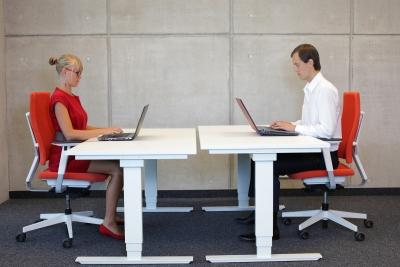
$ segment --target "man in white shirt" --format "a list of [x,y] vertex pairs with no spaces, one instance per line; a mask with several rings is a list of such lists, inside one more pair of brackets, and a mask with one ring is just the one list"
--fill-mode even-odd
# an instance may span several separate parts
[[[308,82],[304,88],[304,99],[301,119],[295,122],[279,121],[275,121],[270,124],[272,128],[298,132],[303,135],[305,135],[322,138],[341,138],[340,109],[340,101],[337,88],[334,85],[324,78],[320,71],[321,69],[318,51],[315,47],[309,44],[301,44],[292,51],[291,55],[292,63],[295,71],[299,78]],[[277,225],[277,213],[279,210],[279,193],[280,187],[279,176],[303,171],[319,169],[325,169],[325,164],[322,153],[312,153],[292,154],[278,154],[277,159],[274,163],[274,191],[273,240],[279,239],[279,229]],[[337,153],[338,145],[331,145],[331,153],[333,168],[337,168],[339,162]],[[254,163],[252,160],[251,173],[251,181],[249,191],[249,196],[254,197]],[[238,221],[247,224],[254,223],[254,212],[245,218],[238,218]],[[240,235],[240,240],[251,241],[255,241],[255,236],[253,232],[249,234]]]

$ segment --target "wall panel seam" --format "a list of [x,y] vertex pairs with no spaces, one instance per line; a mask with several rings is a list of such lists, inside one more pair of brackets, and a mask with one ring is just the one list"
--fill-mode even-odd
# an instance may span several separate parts
[[[7,76],[7,41],[6,37],[4,37],[3,46],[4,64],[4,81],[2,84],[4,87],[4,101],[3,99],[4,105],[4,116],[3,122],[5,123],[4,127],[5,127],[5,135],[6,164],[5,162],[6,169],[6,173],[5,171],[7,181],[8,191],[9,193],[11,190],[11,179],[9,169],[10,171],[10,162],[9,158],[11,149],[11,145],[9,141],[7,140],[9,139],[10,127],[7,126],[10,125],[9,118],[8,113],[9,115],[8,108],[8,92],[7,87],[8,89]],[[4,9],[2,8],[2,9],[4,13]],[[5,33],[5,29],[2,30],[4,30]],[[5,24],[4,27],[5,28]]]
[[353,90],[353,52],[352,54],[353,46],[353,40],[355,17],[354,11],[354,7],[355,3],[354,0],[350,0],[350,26],[349,45],[349,80],[348,82],[349,86],[349,90]]
[[[233,107],[232,103],[234,91],[234,82],[233,67],[234,61],[233,63],[234,58],[233,51],[234,47],[233,36],[234,31],[233,14],[233,7],[234,3],[233,0],[230,0],[229,3],[229,59],[229,71],[228,94],[228,98],[229,104],[228,102],[229,114],[229,124],[233,124]],[[234,172],[232,171],[234,167],[234,163],[233,156],[228,156],[229,165],[228,180],[228,188],[231,189],[233,184],[232,181]]]
[[106,29],[107,33],[106,38],[107,68],[108,68],[107,73],[107,97],[108,95],[107,102],[107,109],[108,121],[108,125],[112,125],[112,78],[111,80],[112,75],[112,71],[111,67],[112,63],[111,46],[111,42],[110,33],[111,25],[110,16],[111,18],[110,9],[110,0],[106,0]]

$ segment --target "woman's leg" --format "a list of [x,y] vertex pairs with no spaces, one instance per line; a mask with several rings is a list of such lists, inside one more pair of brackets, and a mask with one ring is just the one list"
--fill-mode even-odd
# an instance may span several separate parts
[[92,161],[88,169],[88,172],[101,173],[110,174],[111,178],[108,184],[106,194],[106,204],[105,215],[103,225],[113,232],[117,234],[122,234],[122,232],[119,228],[116,221],[116,209],[119,196],[122,190],[123,182],[123,173],[118,161]]

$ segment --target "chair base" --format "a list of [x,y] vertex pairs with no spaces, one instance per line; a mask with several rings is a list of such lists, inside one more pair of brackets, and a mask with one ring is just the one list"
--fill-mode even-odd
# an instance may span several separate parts
[[334,210],[324,210],[321,209],[317,210],[298,211],[292,212],[282,212],[282,218],[305,217],[311,217],[299,225],[298,229],[301,231],[310,226],[322,220],[330,220],[335,222],[340,225],[344,226],[346,228],[355,232],[358,232],[358,227],[344,218],[362,219],[366,220],[368,215],[361,213],[357,213],[349,212]]
[[84,211],[80,212],[74,212],[71,214],[60,213],[50,214],[41,214],[39,218],[45,220],[23,227],[22,233],[25,233],[50,226],[61,223],[65,223],[67,227],[68,231],[68,236],[71,240],[73,237],[72,222],[77,222],[93,224],[100,225],[103,221],[102,219],[90,217],[94,213],[91,211]]

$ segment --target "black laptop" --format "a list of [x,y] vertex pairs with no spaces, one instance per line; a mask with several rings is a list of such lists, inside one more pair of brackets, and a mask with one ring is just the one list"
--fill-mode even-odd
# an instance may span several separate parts
[[141,128],[147,111],[149,106],[149,104],[148,104],[143,107],[143,109],[141,115],[134,133],[122,133],[108,134],[100,135],[98,138],[99,141],[127,141],[134,140],[139,134]]
[[294,131],[290,131],[274,129],[270,127],[261,126],[257,126],[251,116],[244,104],[241,98],[236,98],[236,100],[245,117],[249,124],[259,135],[264,136],[294,136],[298,135],[298,133]]

